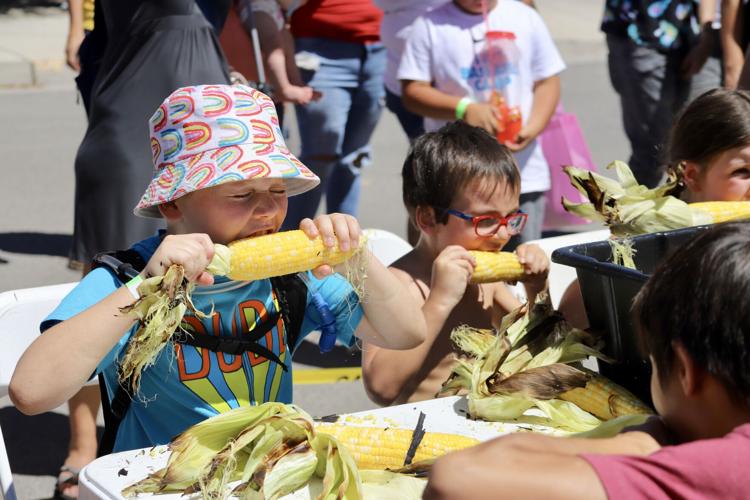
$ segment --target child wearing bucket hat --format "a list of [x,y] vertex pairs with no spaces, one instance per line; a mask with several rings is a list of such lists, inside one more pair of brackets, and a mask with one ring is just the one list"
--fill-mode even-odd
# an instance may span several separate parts
[[[209,275],[205,270],[213,255],[214,244],[277,232],[284,220],[288,197],[316,187],[320,180],[290,153],[283,140],[272,100],[257,90],[242,86],[213,85],[182,88],[172,93],[153,115],[150,125],[155,174],[135,211],[136,215],[165,218],[168,231],[134,244],[123,260],[141,262],[141,275],[162,275],[171,264],[182,264],[187,279],[197,284],[192,296],[196,310],[215,313],[204,318],[186,313],[181,326],[190,335],[181,335],[141,373],[139,393],[131,401],[128,394],[123,402],[118,376],[119,363],[136,328],[134,319],[119,310],[133,302],[132,287],[122,285],[128,266],[100,267],[89,273],[40,326],[45,333],[31,345],[16,368],[10,390],[13,401],[23,413],[34,414],[56,407],[79,389],[94,372],[103,376],[111,409],[119,421],[112,448],[116,451],[163,444],[186,428],[210,416],[243,405],[292,400],[291,355],[303,337],[325,323],[310,299],[313,290],[323,296],[333,313],[338,340],[351,345],[354,336],[387,348],[412,348],[423,340],[426,328],[417,305],[402,285],[366,249],[363,260],[368,300],[361,303],[350,282],[323,265],[307,277],[308,288],[300,289],[279,278],[242,282]],[[337,243],[342,250],[357,245],[361,234],[357,220],[348,215],[332,214],[304,220],[299,227],[311,238],[321,236],[327,247]],[[195,345],[187,337],[213,341]]]

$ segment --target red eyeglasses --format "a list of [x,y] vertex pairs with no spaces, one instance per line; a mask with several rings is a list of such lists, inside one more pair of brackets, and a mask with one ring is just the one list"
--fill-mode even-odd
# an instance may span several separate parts
[[452,209],[441,209],[450,215],[472,222],[476,234],[481,237],[490,237],[496,234],[502,226],[506,226],[507,230],[510,235],[516,235],[521,233],[527,221],[528,214],[518,211],[505,217],[497,215],[488,215],[474,216]]

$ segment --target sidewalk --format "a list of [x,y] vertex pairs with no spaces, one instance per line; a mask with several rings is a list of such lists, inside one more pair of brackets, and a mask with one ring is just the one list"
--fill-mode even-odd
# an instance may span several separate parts
[[[65,66],[64,49],[68,26],[67,11],[54,7],[39,7],[35,8],[12,8],[0,15],[0,87],[29,86],[43,85],[58,80],[69,80],[74,74]],[[603,38],[598,29],[602,8],[602,0],[577,0],[573,2],[562,2],[558,0],[536,0],[537,6],[567,62],[582,62],[603,57],[604,51]]]
[[66,11],[53,7],[39,7],[37,8],[13,8],[0,15],[0,87],[41,85],[48,77],[63,76],[68,78],[73,76],[73,72],[66,68],[64,56],[64,47],[68,25],[68,16]]

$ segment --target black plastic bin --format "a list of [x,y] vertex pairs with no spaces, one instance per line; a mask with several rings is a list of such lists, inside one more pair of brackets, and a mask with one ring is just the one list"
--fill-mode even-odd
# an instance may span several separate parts
[[634,259],[637,270],[627,268],[612,263],[612,253],[608,240],[566,247],[555,250],[552,255],[552,262],[575,267],[577,274],[591,330],[603,332],[606,344],[604,352],[618,361],[615,365],[599,363],[601,373],[632,391],[645,401],[650,401],[649,381],[650,377],[650,365],[640,354],[630,311],[632,300],[660,262],[674,251],[708,226],[699,226],[689,228],[632,237],[635,254]]

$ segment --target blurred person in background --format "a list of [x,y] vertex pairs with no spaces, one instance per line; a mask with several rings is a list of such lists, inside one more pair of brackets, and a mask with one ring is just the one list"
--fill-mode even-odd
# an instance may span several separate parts
[[609,73],[613,88],[619,94],[624,128],[631,145],[630,166],[639,183],[653,187],[660,182],[664,170],[660,161],[660,150],[675,116],[691,97],[721,84],[721,74],[716,62],[705,64],[715,52],[718,41],[717,30],[717,0],[637,0],[631,1],[607,0],[601,28],[605,33],[609,52]]
[[[164,98],[176,88],[189,85],[228,82],[227,68],[214,30],[221,27],[229,5],[227,0],[201,2],[215,24],[210,24],[194,0],[143,0],[123,2],[96,0],[96,16],[93,33],[106,33],[103,38],[96,38],[96,47],[102,55],[90,91],[87,130],[78,150],[75,163],[75,202],[74,231],[70,260],[82,268],[85,275],[90,270],[93,257],[100,252],[127,248],[131,242],[150,236],[162,226],[159,222],[135,217],[132,210],[151,178],[151,148],[148,138],[148,120]],[[96,419],[99,402],[99,389],[86,385],[70,402],[71,436],[70,449],[58,479],[55,494],[58,498],[78,498],[78,471],[97,456]],[[77,34],[69,37],[67,54],[72,54]],[[87,70],[86,64],[82,59],[81,70]],[[71,11],[71,19],[79,14]]]
[[296,107],[301,143],[300,160],[321,178],[321,184],[317,188],[290,200],[285,229],[297,228],[302,218],[315,216],[322,196],[326,197],[326,212],[338,212],[356,215],[359,203],[361,170],[372,163],[370,139],[381,114],[384,103],[383,76],[386,64],[385,48],[380,40],[380,25],[382,13],[371,0],[311,0],[295,10],[291,17],[291,31],[295,39],[296,59],[304,84],[320,92],[321,99]]

